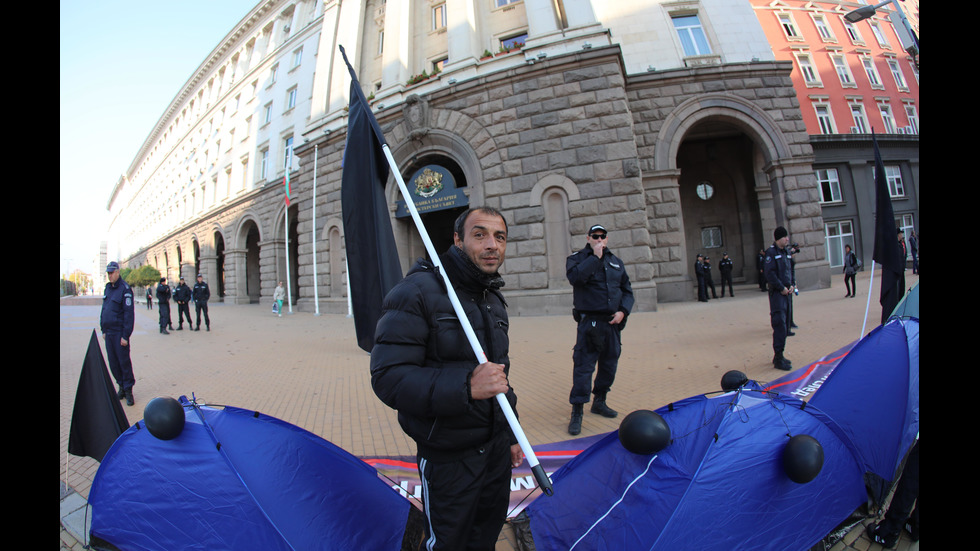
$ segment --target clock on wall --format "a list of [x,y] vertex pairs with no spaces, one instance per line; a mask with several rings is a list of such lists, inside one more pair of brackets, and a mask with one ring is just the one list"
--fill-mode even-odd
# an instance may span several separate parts
[[710,199],[713,195],[713,186],[707,181],[702,181],[697,185],[696,190],[698,197],[704,200]]

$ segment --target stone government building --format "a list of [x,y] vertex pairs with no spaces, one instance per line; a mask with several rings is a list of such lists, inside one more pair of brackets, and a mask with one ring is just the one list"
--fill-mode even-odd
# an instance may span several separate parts
[[[784,225],[801,248],[795,272],[803,290],[831,285],[813,153],[791,79],[792,62],[775,60],[750,4],[735,0],[601,2],[594,0],[399,0],[356,2],[263,0],[233,29],[185,84],[111,194],[110,252],[132,267],[150,262],[171,279],[203,273],[215,298],[238,304],[269,302],[278,280],[288,281],[294,307],[301,311],[347,312],[345,257],[340,197],[349,77],[337,45],[344,45],[409,189],[415,188],[415,174],[439,175],[444,189],[459,193],[421,212],[429,234],[440,251],[451,243],[453,219],[468,205],[490,205],[503,211],[511,231],[503,273],[510,310],[518,315],[570,313],[571,288],[564,276],[565,257],[583,246],[587,227],[600,222],[609,229],[610,247],[626,263],[640,311],[656,310],[658,303],[695,298],[694,257],[708,246],[733,257],[735,280],[755,281],[755,254],[770,243],[774,227]],[[386,190],[403,270],[425,252],[413,223],[399,208],[400,194],[391,177]],[[287,212],[283,185],[288,165],[291,199]]]

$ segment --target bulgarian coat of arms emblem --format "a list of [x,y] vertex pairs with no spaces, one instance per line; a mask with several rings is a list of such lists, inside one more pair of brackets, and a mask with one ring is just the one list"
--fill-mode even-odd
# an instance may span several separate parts
[[415,180],[415,191],[417,195],[427,198],[433,196],[444,188],[442,181],[443,175],[427,168]]

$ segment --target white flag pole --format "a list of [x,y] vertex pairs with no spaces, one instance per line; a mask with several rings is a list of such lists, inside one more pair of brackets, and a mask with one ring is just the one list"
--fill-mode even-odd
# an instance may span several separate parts
[[[287,200],[286,205],[284,222],[285,226],[284,230],[285,242],[285,256],[286,268],[287,294],[286,301],[289,306],[289,313],[292,314],[291,296],[291,282],[289,266],[289,245],[288,234],[289,230],[288,215],[289,204]],[[291,150],[289,155],[287,155],[285,181],[287,185],[286,192],[287,199],[288,199],[289,190],[288,186],[289,180],[289,166],[291,163]]]
[[866,302],[866,309],[860,337],[858,338],[863,338],[865,334],[865,330],[873,287],[874,273],[875,266],[875,262],[876,261],[872,260],[871,267],[871,271],[870,275],[868,293],[868,298]]
[[[472,349],[477,358],[478,363],[482,364],[488,361],[469,320],[465,313],[438,255],[427,233],[401,174],[387,144],[383,144],[382,148],[404,199],[429,255],[442,277],[447,289],[447,293]],[[535,455],[532,448],[525,435],[509,402],[504,393],[499,393],[495,396],[524,454],[539,485],[545,494],[549,496],[553,494],[551,483]]]
[[316,246],[316,217],[315,213],[316,195],[317,155],[318,147],[316,144],[314,150],[313,181],[312,219],[313,269],[314,285],[314,294],[315,316],[319,316],[318,286],[317,281]]

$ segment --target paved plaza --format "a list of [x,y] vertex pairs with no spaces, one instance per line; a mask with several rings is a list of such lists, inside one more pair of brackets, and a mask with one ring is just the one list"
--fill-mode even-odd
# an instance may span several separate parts
[[[142,418],[145,405],[156,396],[195,396],[199,402],[253,409],[302,427],[358,456],[414,456],[415,446],[399,428],[395,412],[380,402],[370,388],[369,355],[356,347],[353,320],[345,316],[294,312],[276,316],[267,305],[210,304],[211,331],[171,331],[169,336],[158,333],[156,303],[151,311],[142,303],[136,305],[136,328],[131,340],[135,377],[135,406],[122,405],[131,425]],[[734,297],[659,305],[657,311],[631,314],[623,334],[623,352],[608,404],[621,413],[619,418],[609,419],[586,412],[580,437],[614,431],[625,414],[638,409],[653,409],[693,395],[719,390],[723,373],[734,368],[763,383],[786,374],[772,368],[772,331],[769,324],[767,295],[753,285],[737,286]],[[532,446],[570,439],[567,431],[575,323],[569,315],[511,318],[511,383],[517,393],[520,421]],[[62,549],[81,549],[81,529],[65,518],[83,506],[98,467],[94,459],[67,455],[70,420],[82,362],[93,330],[98,331],[101,296],[60,300],[60,389],[62,517]],[[870,271],[857,274],[858,297],[844,299],[843,275],[834,274],[831,288],[802,292],[794,300],[795,336],[789,337],[785,353],[797,369],[860,338],[867,304]],[[877,550],[858,525],[835,549]],[[875,276],[865,335],[878,325],[881,308],[878,302],[880,271]],[[506,526],[497,550],[513,550],[512,531]],[[898,549],[919,549],[904,533]],[[907,286],[918,282],[918,276],[906,271]],[[177,328],[176,307],[172,307],[173,323]]]

